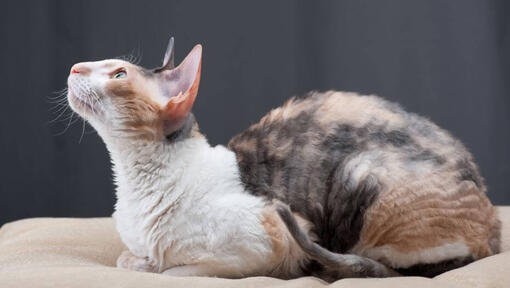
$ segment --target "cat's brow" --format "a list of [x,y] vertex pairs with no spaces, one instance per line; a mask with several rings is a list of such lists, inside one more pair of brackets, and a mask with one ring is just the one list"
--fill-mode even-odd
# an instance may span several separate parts
[[109,60],[105,60],[103,64],[102,62],[102,67],[105,68],[113,68],[117,67],[126,66],[127,63],[123,61]]
[[146,77],[153,77],[154,75],[153,71],[142,67],[137,67],[141,74],[145,76]]
[[106,68],[110,68],[118,65],[118,63],[117,63],[108,62],[104,64],[105,69]]

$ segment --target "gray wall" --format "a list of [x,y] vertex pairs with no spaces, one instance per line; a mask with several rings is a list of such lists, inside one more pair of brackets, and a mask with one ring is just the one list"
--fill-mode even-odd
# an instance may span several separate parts
[[474,154],[488,183],[490,197],[496,204],[510,204],[510,100],[509,96],[510,56],[510,6],[508,1],[471,0],[443,1],[217,1],[6,1],[0,10],[1,32],[0,173],[0,223],[25,217],[46,216],[104,216],[112,214],[114,195],[108,155],[99,137],[88,126],[81,142],[82,126],[80,120],[60,135],[69,122],[47,123],[56,116],[49,111],[54,105],[48,101],[53,92],[65,88],[67,75],[72,64],[80,61],[104,59],[132,53],[142,55],[141,65],[153,67],[159,64],[169,36],[175,36],[178,61],[198,42],[204,45],[204,58],[201,87],[194,111],[203,130],[213,144],[222,144],[290,96],[313,90],[336,89],[378,94],[400,103],[409,110],[426,115],[464,141]]

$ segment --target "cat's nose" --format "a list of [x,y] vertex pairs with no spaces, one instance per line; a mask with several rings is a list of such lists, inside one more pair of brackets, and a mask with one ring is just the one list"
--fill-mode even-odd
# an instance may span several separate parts
[[87,74],[90,72],[90,68],[85,64],[83,63],[79,63],[74,65],[73,65],[71,69],[70,74]]

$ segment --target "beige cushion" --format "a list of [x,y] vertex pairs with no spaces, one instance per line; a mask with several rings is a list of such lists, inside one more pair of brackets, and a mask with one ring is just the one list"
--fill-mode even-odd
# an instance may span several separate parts
[[[327,284],[313,277],[308,277],[287,281],[266,277],[256,277],[237,280],[199,277],[171,277],[159,274],[135,272],[114,267],[117,256],[125,249],[116,232],[111,218],[76,219],[54,218],[38,218],[17,221],[4,225],[0,230],[0,287],[50,287],[54,288],[65,287],[166,287],[317,287],[321,287]],[[510,287],[510,207],[499,207],[500,217],[503,223],[503,250],[509,251],[483,259],[462,268],[445,273],[433,279],[414,277],[403,277],[383,279],[346,279],[335,282],[332,287],[400,287],[411,288],[430,287],[434,288],[451,287]]]

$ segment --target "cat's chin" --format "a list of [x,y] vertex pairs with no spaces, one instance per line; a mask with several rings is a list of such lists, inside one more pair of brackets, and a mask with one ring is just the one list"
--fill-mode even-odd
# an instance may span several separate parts
[[87,118],[94,116],[96,116],[98,111],[98,108],[94,105],[83,99],[82,99],[77,95],[70,89],[69,88],[68,95],[68,101],[71,108],[82,117]]
[[68,101],[71,108],[81,116],[86,116],[83,114],[87,114],[92,113],[92,108],[89,104],[82,100],[77,96],[73,93],[69,91],[68,94]]

